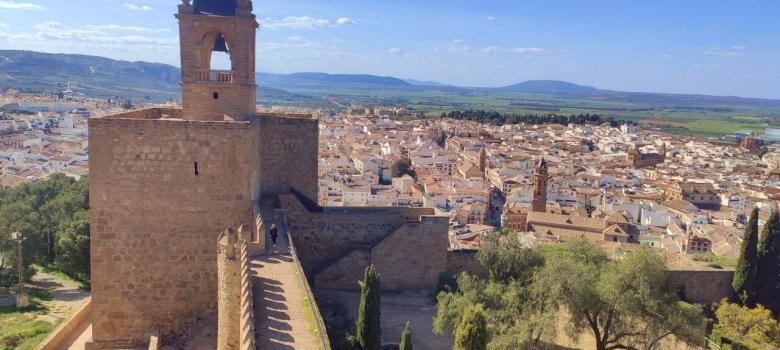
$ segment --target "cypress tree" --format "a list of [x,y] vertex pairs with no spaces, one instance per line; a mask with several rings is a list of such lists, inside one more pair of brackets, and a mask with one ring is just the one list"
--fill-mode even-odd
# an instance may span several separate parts
[[758,247],[758,274],[757,281],[758,289],[757,296],[758,303],[763,305],[772,311],[776,316],[780,314],[780,213],[775,209],[763,229],[762,234],[759,240]]
[[758,235],[758,221],[759,211],[755,207],[752,212],[746,228],[741,246],[739,259],[735,271],[732,285],[737,297],[742,304],[749,307],[754,307],[756,300],[756,291],[758,263],[757,251]]
[[486,350],[488,339],[484,311],[480,305],[475,305],[467,308],[462,316],[455,334],[455,342],[453,350]]
[[413,350],[413,346],[411,340],[411,333],[409,329],[409,322],[407,322],[401,338],[399,350]]
[[373,265],[370,265],[365,269],[364,280],[359,282],[361,289],[361,296],[356,324],[357,328],[357,337],[361,345],[364,350],[381,350],[381,327],[380,318],[381,314],[380,303],[380,286],[379,277],[377,272]]

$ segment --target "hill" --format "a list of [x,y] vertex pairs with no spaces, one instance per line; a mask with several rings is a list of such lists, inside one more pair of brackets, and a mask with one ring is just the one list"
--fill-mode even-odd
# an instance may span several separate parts
[[[758,109],[761,116],[775,115],[780,107],[780,100],[698,95],[612,91],[557,80],[533,80],[498,88],[459,87],[428,81],[362,74],[332,74],[307,72],[287,74],[257,73],[258,96],[265,104],[278,104],[308,107],[345,107],[352,103],[404,105],[413,110],[431,113],[444,110],[477,108],[524,112],[562,112],[607,111],[618,116],[645,118],[651,114],[694,111],[704,117],[714,113],[746,113]],[[93,56],[65,54],[54,54],[26,51],[0,50],[0,88],[9,87],[34,91],[60,91],[70,86],[76,91],[90,96],[103,97],[146,98],[159,101],[179,97],[180,70],[174,66],[155,63],[122,61]]]
[[58,91],[67,88],[69,82],[71,86],[78,86],[79,91],[91,96],[102,97],[116,96],[138,98],[147,97],[158,100],[178,97],[179,91],[180,72],[177,67],[156,63],[119,61],[101,57],[82,55],[38,53],[30,51],[0,50],[0,87],[10,87],[18,89],[37,91]]
[[549,80],[531,80],[500,88],[497,90],[538,94],[547,94],[559,96],[567,96],[565,95],[583,97],[596,95],[599,89],[589,86],[585,86],[563,81]]
[[408,90],[415,89],[415,86],[403,80],[392,77],[385,77],[361,74],[338,74],[316,73],[305,72],[307,73],[280,74],[264,73],[257,73],[256,77],[258,82],[264,85],[275,87],[314,88],[363,88]]

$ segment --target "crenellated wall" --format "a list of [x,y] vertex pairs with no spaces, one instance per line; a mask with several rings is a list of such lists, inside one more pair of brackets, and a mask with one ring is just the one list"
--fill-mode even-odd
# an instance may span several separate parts
[[255,319],[251,284],[249,270],[249,251],[247,242],[239,237],[242,236],[231,228],[221,234],[218,239],[218,256],[217,260],[218,282],[218,308],[217,350],[255,350]]

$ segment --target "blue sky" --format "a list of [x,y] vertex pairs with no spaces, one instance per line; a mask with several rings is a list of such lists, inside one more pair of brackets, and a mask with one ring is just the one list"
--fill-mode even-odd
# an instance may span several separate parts
[[[258,34],[258,70],[281,73],[308,71],[388,75],[469,86],[501,86],[532,79],[558,79],[615,90],[692,93],[780,98],[780,1],[657,0],[649,1],[592,0],[588,1],[452,0],[256,0],[253,7],[262,27]],[[177,23],[172,16],[176,9],[177,0],[0,0],[0,48],[99,55],[119,59],[152,61],[178,65]]]

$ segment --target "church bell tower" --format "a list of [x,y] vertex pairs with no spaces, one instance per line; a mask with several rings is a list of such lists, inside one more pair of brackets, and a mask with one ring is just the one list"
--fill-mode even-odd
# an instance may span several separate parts
[[532,205],[532,212],[546,212],[548,177],[548,165],[545,159],[543,157],[538,164],[534,172],[534,187]]
[[[248,0],[195,0],[191,5],[189,0],[182,0],[177,16],[180,30],[181,81],[183,120],[222,121],[226,116],[235,120],[247,120],[256,113],[255,52],[255,34],[258,24],[252,12],[252,2]],[[229,69],[214,69],[212,59],[213,52],[221,52],[229,55]]]

